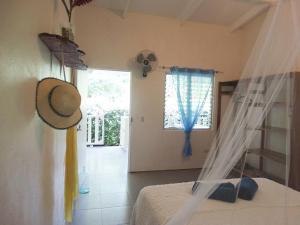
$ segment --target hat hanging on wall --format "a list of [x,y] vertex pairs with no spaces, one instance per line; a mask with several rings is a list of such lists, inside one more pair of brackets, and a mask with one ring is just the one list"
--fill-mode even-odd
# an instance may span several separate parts
[[81,97],[77,89],[73,84],[54,78],[45,78],[38,82],[36,92],[36,105],[37,111],[42,120],[52,127],[56,129],[66,129],[74,126],[78,124],[82,118],[82,114],[80,110]]

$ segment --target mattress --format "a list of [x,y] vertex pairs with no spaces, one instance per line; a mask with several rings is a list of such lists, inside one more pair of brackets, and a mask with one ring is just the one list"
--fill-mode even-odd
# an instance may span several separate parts
[[[249,201],[239,199],[234,203],[227,203],[215,200],[208,199],[203,206],[198,208],[187,225],[300,225],[300,192],[296,191],[270,180],[263,178],[255,178],[259,188],[253,200]],[[191,190],[193,182],[183,183],[151,186],[143,188],[140,192],[134,207],[131,220],[131,225],[165,225],[169,220],[184,204],[191,195]],[[239,179],[230,179],[228,182],[237,183]]]

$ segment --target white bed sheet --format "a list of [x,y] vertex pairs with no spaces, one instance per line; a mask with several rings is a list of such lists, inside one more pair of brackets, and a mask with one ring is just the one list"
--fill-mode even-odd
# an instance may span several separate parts
[[[264,178],[254,178],[260,187],[252,201],[247,201],[239,199],[234,203],[227,203],[215,200],[207,200],[201,208],[197,209],[188,225],[300,225],[300,193],[275,182]],[[183,206],[185,201],[191,196],[191,190],[193,182],[185,183],[149,186],[142,189],[135,204],[131,220],[131,225],[163,225]],[[228,182],[237,183],[238,179],[230,179]]]

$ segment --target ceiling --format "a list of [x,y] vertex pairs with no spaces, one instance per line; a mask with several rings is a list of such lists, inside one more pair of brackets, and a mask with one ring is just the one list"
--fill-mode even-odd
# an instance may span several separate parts
[[269,2],[272,0],[96,0],[96,4],[99,6],[114,10],[118,10],[123,11],[124,16],[129,12],[135,12],[168,17],[176,18],[182,21],[194,21],[221,25],[232,26],[241,20],[246,17],[252,19],[269,7]]

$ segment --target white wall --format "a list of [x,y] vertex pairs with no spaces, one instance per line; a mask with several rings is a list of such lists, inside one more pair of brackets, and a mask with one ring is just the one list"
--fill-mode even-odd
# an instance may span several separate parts
[[241,68],[243,69],[243,67],[247,61],[250,55],[259,33],[265,18],[266,18],[267,13],[263,13],[245,26],[241,29],[242,39],[242,45],[241,54],[242,64]]
[[[225,27],[189,22],[182,25],[175,19],[131,13],[123,20],[119,13],[99,8],[93,5],[89,5],[77,11],[75,16],[76,36],[77,42],[87,54],[85,58],[90,68],[132,71],[132,93],[131,106],[133,121],[131,125],[130,171],[177,169],[200,168],[204,159],[213,135],[213,130],[207,130],[195,131],[192,136],[193,156],[189,159],[183,159],[182,155],[183,137],[182,131],[163,130],[164,91],[165,75],[163,70],[159,70],[150,74],[148,78],[142,80],[140,72],[136,70],[133,61],[138,52],[144,49],[151,49],[156,53],[159,59],[160,65],[190,67],[213,68],[224,72],[224,74],[217,75],[217,79],[222,80],[238,79],[240,70],[241,38],[240,31],[232,34]],[[140,121],[144,116],[144,122]]]
[[[38,116],[35,109],[35,89],[38,80],[50,75],[50,55],[47,49],[38,39],[38,32],[53,32],[59,30],[58,21],[64,20],[59,9],[53,0],[29,0],[25,1],[11,0],[1,2],[0,13],[1,17],[0,24],[1,31],[0,40],[0,101],[1,105],[0,118],[0,225],[64,225],[64,208],[63,204],[65,135],[65,131],[56,131],[44,124]],[[58,66],[54,63],[52,74],[58,75]]]
[[[259,33],[262,26],[267,15],[267,12],[265,12],[246,25],[246,26],[241,29],[242,39],[241,59],[242,65],[241,63],[241,68],[243,68],[243,67],[247,61],[248,57],[250,56],[251,52]],[[300,57],[299,55],[295,66],[295,71],[300,71]]]

